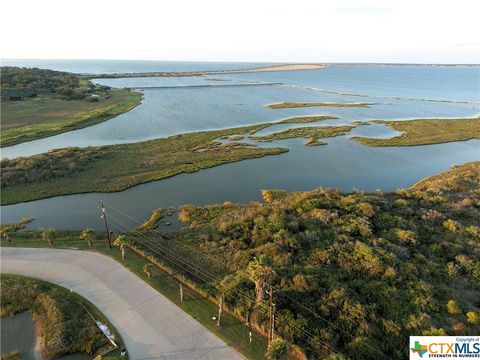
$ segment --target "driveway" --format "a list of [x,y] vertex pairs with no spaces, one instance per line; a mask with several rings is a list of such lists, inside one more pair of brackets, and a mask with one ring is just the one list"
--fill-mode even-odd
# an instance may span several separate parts
[[235,351],[134,274],[109,257],[91,252],[74,250],[15,248],[0,248],[1,273],[19,274],[48,281],[73,290],[97,306],[118,330],[123,339],[131,359],[139,360],[144,359],[243,359]]

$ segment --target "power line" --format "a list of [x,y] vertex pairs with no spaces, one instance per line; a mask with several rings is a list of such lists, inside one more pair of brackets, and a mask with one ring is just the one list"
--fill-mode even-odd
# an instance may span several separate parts
[[[290,300],[297,304],[317,317],[321,319],[327,323],[331,326],[349,336],[352,338],[355,338],[355,336],[349,333],[343,329],[328,320],[321,316],[317,313],[291,297],[284,293],[280,291],[276,291],[281,294]],[[374,347],[367,343],[363,344],[376,352],[381,355],[388,359],[392,359],[390,357]]]
[[[328,324],[338,330],[347,335],[353,339],[355,336],[320,315],[313,310],[301,303],[292,298],[283,292],[277,290],[276,293],[281,294],[287,298],[300,306]],[[181,243],[183,246],[187,246],[196,252],[218,263],[223,265],[218,258],[212,256],[199,251],[188,245],[180,242],[173,237],[168,239],[177,243]],[[367,347],[386,358],[390,360],[390,357],[374,347],[367,343],[362,343]],[[123,215],[140,224],[142,224],[142,222],[134,218],[129,215],[122,212],[121,211],[110,206],[108,207],[117,212]],[[163,236],[165,236],[159,230],[154,229],[152,230],[156,232]]]
[[[136,230],[132,229],[114,216],[110,215],[111,219],[120,226],[130,232],[133,232],[137,234],[136,236],[145,240],[147,244],[141,243],[152,251],[155,255],[159,255],[177,266],[218,290],[221,291],[218,284],[217,284],[212,281],[219,281],[216,277],[205,270],[200,271],[207,279],[204,278],[198,274],[191,271],[177,262],[180,259],[175,255],[173,255],[145,235]],[[276,310],[274,312],[278,318],[283,320],[303,334],[303,336],[297,336],[301,339],[315,348],[315,344],[312,343],[312,338],[315,338],[315,341],[320,343],[327,350],[337,354],[341,354],[330,345],[317,338],[312,334],[302,328],[298,324],[294,323]],[[255,302],[255,298],[244,292],[239,289],[233,291],[248,299]],[[152,249],[152,246],[159,248],[168,253],[168,255],[159,253]],[[182,259],[184,266],[190,265],[192,267],[197,266],[187,260]],[[263,307],[267,306],[265,303],[257,304]]]
[[[176,240],[175,237],[168,237],[169,240],[181,245],[189,247],[191,250],[200,255],[208,258],[213,260],[224,267],[225,263],[220,262],[218,259],[213,256],[209,255],[194,248],[194,247]],[[143,222],[123,212],[118,209],[113,208],[112,206],[106,205],[106,206],[124,216],[134,221],[140,225],[143,223]],[[157,229],[153,229],[150,231],[153,231],[161,235],[162,237],[166,237],[166,235],[158,230]]]

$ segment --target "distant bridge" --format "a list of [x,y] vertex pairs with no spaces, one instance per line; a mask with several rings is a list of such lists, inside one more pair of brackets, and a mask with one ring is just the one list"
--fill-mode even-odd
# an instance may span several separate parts
[[243,84],[213,84],[191,85],[165,86],[147,86],[127,87],[127,89],[134,91],[157,90],[166,90],[185,89],[189,89],[212,88],[217,88],[240,87],[263,86],[269,86],[282,85],[282,83],[245,83]]

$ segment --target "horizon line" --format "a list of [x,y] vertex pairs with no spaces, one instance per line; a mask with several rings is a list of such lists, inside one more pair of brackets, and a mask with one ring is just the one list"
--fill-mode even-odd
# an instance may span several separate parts
[[287,65],[297,64],[328,65],[415,65],[438,66],[480,66],[480,63],[455,63],[427,62],[423,63],[419,62],[387,62],[365,61],[332,61],[328,62],[308,61],[295,61],[291,62],[275,61],[238,61],[230,60],[226,61],[218,60],[175,60],[141,59],[119,59],[97,58],[80,59],[76,58],[5,58],[1,57],[0,62],[5,60],[10,61],[14,60],[27,61],[104,61],[132,61],[155,62],[180,62],[213,63],[244,63],[246,64],[253,63]]

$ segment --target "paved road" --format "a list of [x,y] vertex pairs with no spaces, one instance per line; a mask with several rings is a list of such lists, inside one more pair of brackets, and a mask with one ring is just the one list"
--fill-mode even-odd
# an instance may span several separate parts
[[131,359],[139,360],[144,359],[243,359],[236,352],[215,336],[142,280],[114,260],[102,255],[85,251],[49,249],[0,248],[1,272],[28,276],[48,281],[73,290],[96,305],[118,330],[124,341]]

